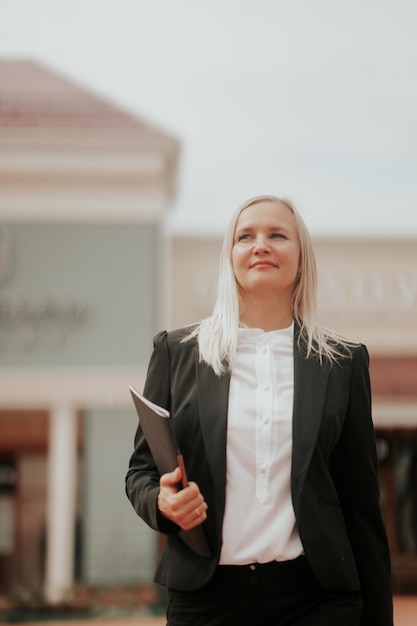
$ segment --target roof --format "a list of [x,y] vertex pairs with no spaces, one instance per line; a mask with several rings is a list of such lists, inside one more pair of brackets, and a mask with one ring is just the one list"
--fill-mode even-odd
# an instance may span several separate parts
[[56,128],[135,129],[151,135],[165,135],[156,128],[110,102],[41,64],[30,60],[8,60],[0,59],[0,128]]

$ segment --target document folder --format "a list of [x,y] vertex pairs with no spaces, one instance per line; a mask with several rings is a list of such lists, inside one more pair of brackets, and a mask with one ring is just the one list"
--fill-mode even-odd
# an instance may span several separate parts
[[[174,470],[179,464],[178,457],[180,453],[177,446],[171,424],[169,411],[151,402],[138,392],[133,386],[129,386],[130,391],[136,408],[142,430],[160,475]],[[199,555],[205,557],[211,557],[211,553],[201,525],[189,530],[180,530],[179,535],[186,545]]]

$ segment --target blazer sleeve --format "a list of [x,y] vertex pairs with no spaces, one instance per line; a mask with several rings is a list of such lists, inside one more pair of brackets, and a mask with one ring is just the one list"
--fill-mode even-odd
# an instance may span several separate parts
[[[134,450],[129,462],[129,466],[125,481],[126,493],[136,513],[154,530],[167,534],[179,531],[179,527],[162,516],[159,512],[157,505],[157,499],[159,491],[159,474],[139,423],[137,428],[134,443]],[[162,331],[154,339],[154,349],[149,364],[143,393],[146,398],[169,410],[170,406],[170,363],[166,331]]]
[[377,476],[377,458],[374,431],[371,414],[371,393],[369,375],[369,357],[365,345],[353,350],[352,371],[348,408],[343,428],[337,444],[331,455],[330,468],[343,510],[346,526],[353,551],[360,580],[364,603],[363,626],[392,626],[393,620],[391,570],[388,543],[381,512],[379,486]]

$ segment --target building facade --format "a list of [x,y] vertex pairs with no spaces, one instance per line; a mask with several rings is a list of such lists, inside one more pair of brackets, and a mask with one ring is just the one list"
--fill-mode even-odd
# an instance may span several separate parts
[[69,597],[77,580],[89,585],[124,585],[149,581],[158,549],[150,530],[138,520],[124,494],[124,478],[138,420],[128,390],[129,383],[141,388],[152,344],[151,339],[163,320],[160,312],[166,310],[164,280],[166,258],[161,244],[163,221],[174,195],[179,145],[177,140],[35,62],[0,61],[0,587],[6,593],[22,589],[26,596],[44,594],[48,602],[61,602]]

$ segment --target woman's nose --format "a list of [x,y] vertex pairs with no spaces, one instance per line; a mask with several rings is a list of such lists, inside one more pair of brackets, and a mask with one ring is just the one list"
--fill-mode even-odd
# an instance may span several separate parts
[[261,235],[256,237],[254,244],[254,251],[257,252],[261,252],[269,250],[269,242],[267,238]]

